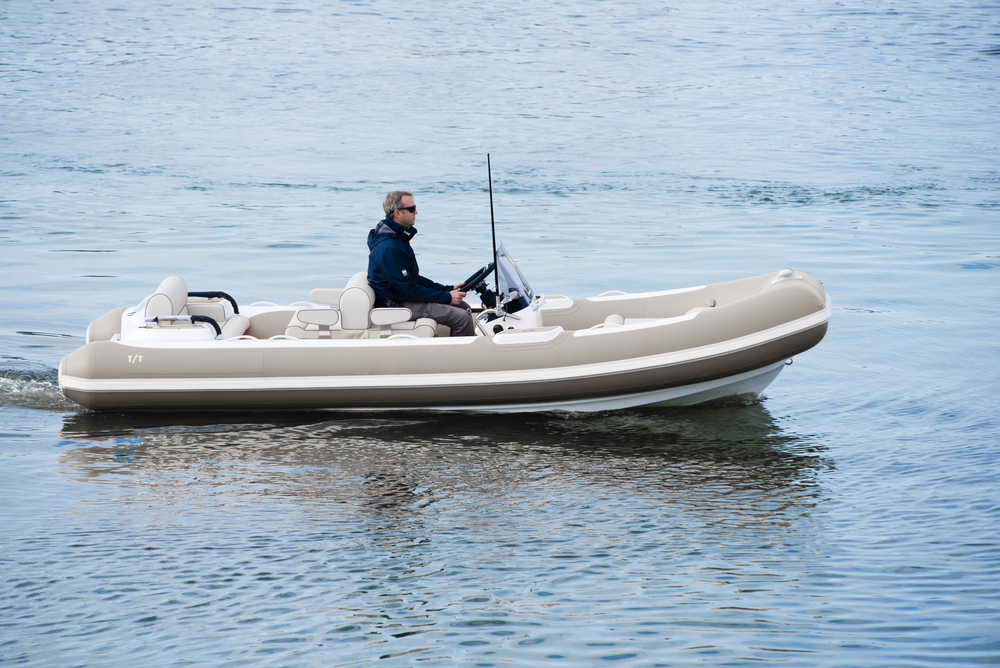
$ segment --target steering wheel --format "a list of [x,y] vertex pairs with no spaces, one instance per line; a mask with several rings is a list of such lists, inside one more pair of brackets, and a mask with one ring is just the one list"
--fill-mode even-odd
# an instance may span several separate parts
[[487,277],[494,271],[495,263],[492,262],[477,271],[465,281],[460,289],[464,292],[471,292],[484,286]]

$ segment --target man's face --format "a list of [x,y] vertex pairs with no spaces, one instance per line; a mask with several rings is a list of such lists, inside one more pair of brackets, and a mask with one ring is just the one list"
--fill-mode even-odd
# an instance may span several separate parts
[[407,228],[415,225],[416,211],[413,198],[409,196],[402,196],[402,207],[413,207],[412,211],[403,208],[397,209],[393,212],[393,220],[397,223]]

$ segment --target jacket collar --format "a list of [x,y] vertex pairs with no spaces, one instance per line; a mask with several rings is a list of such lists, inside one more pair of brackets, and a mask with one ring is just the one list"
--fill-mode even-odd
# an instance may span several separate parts
[[375,234],[392,234],[409,242],[417,233],[417,229],[414,227],[406,228],[387,217],[375,227]]

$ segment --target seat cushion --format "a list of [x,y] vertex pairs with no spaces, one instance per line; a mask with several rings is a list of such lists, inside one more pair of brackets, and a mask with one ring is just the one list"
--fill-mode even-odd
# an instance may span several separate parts
[[365,272],[358,272],[351,278],[340,297],[341,328],[345,330],[367,330],[370,325],[370,314],[375,302],[375,293],[368,284]]
[[223,340],[244,335],[250,325],[250,319],[244,315],[235,315],[227,321],[221,328],[222,332],[221,337]]
[[370,320],[372,324],[380,326],[403,323],[411,320],[413,314],[411,310],[407,308],[375,308],[370,313]]
[[157,290],[148,300],[145,310],[145,317],[151,317],[175,315],[187,315],[186,308],[188,289],[186,283],[183,279],[177,276],[170,276],[163,280]]
[[382,326],[374,326],[369,329],[367,334],[367,338],[387,338],[392,335],[399,334],[406,334],[420,338],[430,338],[436,336],[437,321],[429,318],[420,318],[416,320],[398,323]]
[[[227,321],[226,306],[229,302],[214,301],[210,301],[204,298],[192,297],[186,306],[186,311],[188,315],[202,315],[210,317],[217,321],[220,325]],[[232,315],[232,309],[228,315]]]

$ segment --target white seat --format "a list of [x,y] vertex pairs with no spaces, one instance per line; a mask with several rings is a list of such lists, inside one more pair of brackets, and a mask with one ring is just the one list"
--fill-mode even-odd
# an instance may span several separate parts
[[221,339],[225,340],[245,334],[250,325],[250,321],[248,317],[243,315],[237,314],[225,322],[221,329],[222,330]]
[[367,338],[366,333],[371,325],[370,314],[375,304],[375,293],[368,284],[365,272],[358,272],[352,276],[340,295],[339,304],[341,315],[341,329],[345,334],[345,338]]
[[214,318],[220,325],[232,318],[235,314],[231,305],[227,300],[222,300],[214,298],[198,297],[188,296],[187,302],[185,308],[188,315],[203,315]]
[[145,317],[188,315],[187,307],[187,300],[188,290],[186,282],[178,276],[170,276],[163,280],[156,290],[147,301],[145,309]]
[[386,338],[394,334],[403,333],[423,338],[436,336],[437,323],[432,319],[422,317],[413,322],[411,310],[403,308],[374,308],[375,298],[374,290],[368,285],[366,272],[357,272],[349,281],[340,296],[339,302],[341,338]]
[[[234,313],[233,305],[227,300],[213,297],[189,297],[187,283],[179,276],[170,276],[163,280],[156,290],[146,301],[143,319],[156,317],[201,315],[211,317],[219,326],[222,332],[221,338],[225,339],[244,334],[250,325],[249,318]],[[170,327],[190,327],[190,323],[182,321],[178,322],[162,321],[158,325]]]
[[338,310],[330,308],[321,308],[319,309],[301,309],[295,312],[285,331],[285,335],[297,338],[333,338],[334,334],[332,328],[340,321],[340,315]]

